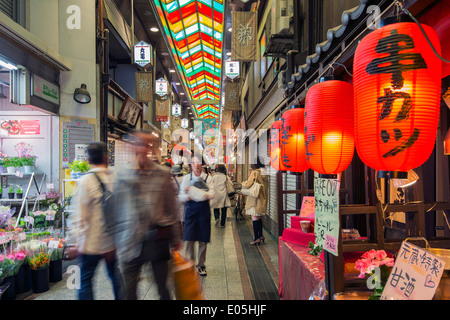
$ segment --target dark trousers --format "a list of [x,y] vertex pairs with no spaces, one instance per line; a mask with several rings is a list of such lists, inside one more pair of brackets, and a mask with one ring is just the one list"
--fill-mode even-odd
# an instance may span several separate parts
[[[222,207],[224,208],[214,208],[214,216],[216,220],[218,220],[220,215],[220,224],[221,226],[225,226],[225,224],[227,213],[227,207]],[[220,214],[221,212],[221,216]]]
[[139,281],[140,273],[143,265],[147,262],[151,262],[154,279],[157,285],[159,295],[161,300],[170,300],[170,294],[167,286],[167,282],[169,270],[169,260],[164,259],[152,261],[148,257],[147,251],[152,250],[151,244],[145,240],[140,256],[128,262],[124,262],[122,266],[122,272],[125,284],[124,298],[127,300],[137,300],[137,285]]
[[[95,298],[93,297],[92,280],[97,266],[100,261],[105,258],[101,255],[89,255],[83,254],[80,256],[81,264],[81,278],[80,289],[78,295],[79,300],[92,300]],[[105,259],[108,275],[111,280],[113,288],[115,300],[120,300],[121,296],[122,284],[122,278],[117,264],[117,260],[115,257],[106,261]]]

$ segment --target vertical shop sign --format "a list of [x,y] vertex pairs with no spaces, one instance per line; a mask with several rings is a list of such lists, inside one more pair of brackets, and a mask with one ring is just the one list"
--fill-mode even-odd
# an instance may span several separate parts
[[135,73],[136,85],[136,101],[139,102],[144,102],[146,103],[152,101],[153,94],[152,89],[152,73],[150,72],[139,72],[139,71]]
[[151,45],[143,41],[138,42],[134,47],[134,62],[139,65],[145,68],[146,67],[152,62],[152,49]]
[[156,94],[162,97],[168,94],[168,84],[167,80],[161,78],[157,80],[156,79],[155,92]]
[[257,34],[257,12],[236,11],[232,11],[232,32],[231,51],[232,53],[231,60],[236,61],[257,61],[257,56],[256,42]]
[[315,177],[314,182],[315,210],[315,233],[316,239],[315,241],[316,245],[320,245],[323,249],[331,253],[336,256],[338,255],[338,243],[340,230],[339,215],[339,179],[331,179]]
[[445,261],[437,256],[426,250],[404,241],[398,254],[381,297],[382,300],[431,300],[433,297],[440,282],[445,266]]
[[158,122],[166,122],[169,120],[169,116],[168,109],[169,101],[167,100],[163,100],[155,99],[156,103],[156,111],[155,120]]

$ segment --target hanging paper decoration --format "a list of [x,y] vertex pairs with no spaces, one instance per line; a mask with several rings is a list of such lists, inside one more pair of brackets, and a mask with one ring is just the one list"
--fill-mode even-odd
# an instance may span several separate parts
[[[428,159],[434,147],[439,119],[442,63],[436,56],[417,25],[408,21],[384,26],[366,36],[358,45],[354,59],[355,138],[358,155],[365,164],[380,172],[397,172],[397,176],[421,165]],[[440,54],[440,44],[436,32],[430,27],[423,25],[425,31],[436,50]]]
[[270,163],[272,167],[276,170],[281,171],[285,171],[287,170],[283,164],[281,160],[281,145],[280,141],[281,129],[282,120],[276,120],[272,125],[270,129],[269,147],[270,157]]
[[332,175],[337,174],[345,170],[351,162],[354,154],[354,140],[353,89],[352,85],[343,81],[333,80],[329,80],[314,85],[308,92],[306,97],[305,118],[305,137],[306,159],[311,169],[321,174],[328,174]]
[[309,165],[306,159],[304,133],[304,108],[293,108],[284,113],[281,119],[280,145],[282,146],[281,151],[281,161],[286,169],[292,172],[302,172],[309,169]]
[[233,61],[257,61],[257,46],[256,48],[257,40],[257,11],[250,12],[242,11],[231,11],[232,22],[231,59]]

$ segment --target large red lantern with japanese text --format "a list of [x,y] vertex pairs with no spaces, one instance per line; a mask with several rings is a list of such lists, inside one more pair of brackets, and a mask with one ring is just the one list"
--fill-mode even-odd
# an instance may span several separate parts
[[291,172],[295,172],[297,173],[305,171],[309,169],[309,165],[306,158],[304,139],[304,108],[295,107],[283,113],[281,120],[280,145],[281,143],[281,160],[285,168]]
[[305,118],[305,136],[306,158],[310,168],[322,175],[335,175],[345,170],[351,162],[354,154],[354,124],[353,97],[353,89],[352,85],[346,82],[337,80],[325,80],[313,86],[308,92],[306,97]]
[[[439,119],[442,63],[435,54],[417,24],[412,22],[397,22],[385,25],[368,35],[359,43],[354,56],[354,92],[355,114],[355,143],[359,157],[368,166],[378,171],[378,177],[404,177],[409,170],[422,165],[429,157],[434,147]],[[435,50],[440,54],[440,44],[436,32],[430,27],[422,25]]]
[[283,164],[281,160],[281,145],[280,141],[281,129],[281,124],[282,124],[281,120],[277,120],[271,125],[270,132],[269,145],[270,159],[270,163],[272,167],[276,170],[281,171],[286,171],[287,169]]

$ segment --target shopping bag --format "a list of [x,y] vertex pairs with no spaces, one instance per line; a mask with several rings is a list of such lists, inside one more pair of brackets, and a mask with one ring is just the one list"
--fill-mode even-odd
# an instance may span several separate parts
[[226,190],[229,197],[233,197],[235,194],[235,189],[233,185],[229,179],[227,177],[226,182]]
[[175,250],[173,253],[173,275],[175,291],[175,295],[177,300],[204,300],[203,289],[202,290],[201,280],[195,267],[193,261],[185,259]]
[[251,197],[258,198],[261,186],[261,184],[260,184],[255,181],[250,188],[246,189],[241,189],[241,193],[243,194]]

